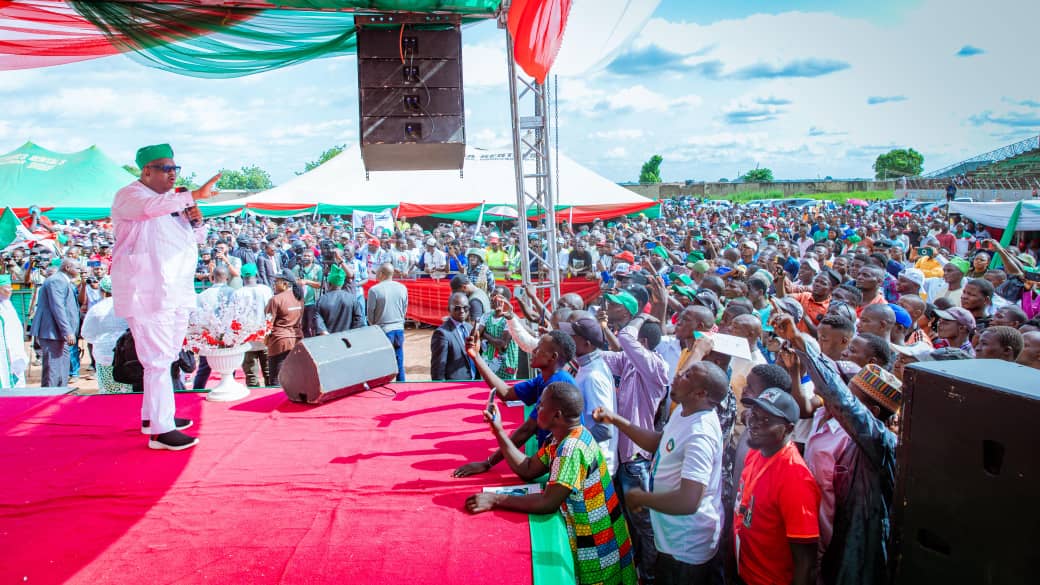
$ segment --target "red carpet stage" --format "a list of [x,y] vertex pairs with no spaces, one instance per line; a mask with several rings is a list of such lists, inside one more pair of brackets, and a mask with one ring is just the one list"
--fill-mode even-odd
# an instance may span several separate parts
[[[151,452],[139,431],[140,395],[29,397],[0,399],[0,452],[4,479],[0,496],[0,583],[136,583],[152,585],[180,583],[468,583],[532,583],[532,550],[527,515],[499,511],[470,517],[463,509],[464,498],[485,486],[520,483],[503,463],[488,475],[462,479],[451,478],[451,471],[463,462],[485,458],[495,445],[481,417],[488,393],[483,384],[409,383],[374,390],[315,407],[289,403],[279,389],[255,390],[249,399],[233,404],[204,402],[204,394],[178,394],[178,415],[194,418],[201,444],[184,452]],[[515,427],[523,417],[522,408],[505,408],[507,428]]]

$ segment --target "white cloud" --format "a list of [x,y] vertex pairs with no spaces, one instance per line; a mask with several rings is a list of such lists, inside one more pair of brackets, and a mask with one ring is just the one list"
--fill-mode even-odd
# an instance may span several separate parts
[[615,130],[602,131],[598,131],[591,134],[590,136],[597,139],[609,141],[630,140],[634,140],[642,138],[645,134],[643,130],[639,129],[613,129]]
[[487,128],[484,128],[467,135],[467,142],[471,145],[480,148],[492,150],[512,148],[512,135],[506,131],[498,131]]
[[628,155],[627,150],[623,147],[619,146],[610,149],[605,152],[604,157],[608,159],[625,159]]

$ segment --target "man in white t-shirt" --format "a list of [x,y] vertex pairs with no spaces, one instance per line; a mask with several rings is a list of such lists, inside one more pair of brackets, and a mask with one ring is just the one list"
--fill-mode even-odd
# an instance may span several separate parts
[[617,414],[599,409],[593,416],[596,421],[614,424],[641,448],[655,451],[649,492],[636,488],[625,493],[625,503],[630,509],[649,508],[656,547],[658,551],[654,575],[657,584],[682,583],[696,585],[712,583],[718,570],[716,556],[721,538],[723,509],[721,487],[723,436],[715,408],[729,392],[729,382],[724,370],[709,362],[696,362],[678,374],[672,385],[671,398],[681,406],[672,413],[662,433],[635,426]]
[[[248,306],[252,313],[253,323],[263,323],[265,319],[265,313],[268,301],[273,297],[273,291],[268,285],[260,284],[257,280],[258,268],[256,264],[248,263],[242,266],[241,275],[243,282],[242,288],[234,291],[233,297],[236,301]],[[260,383],[260,377],[257,371],[257,362],[265,385],[270,385],[266,348],[263,339],[251,342],[249,348],[245,353],[242,365],[247,385],[251,387],[258,387]]]

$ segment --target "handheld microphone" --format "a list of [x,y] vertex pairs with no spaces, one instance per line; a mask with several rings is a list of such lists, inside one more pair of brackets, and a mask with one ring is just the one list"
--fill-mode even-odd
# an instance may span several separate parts
[[[181,216],[188,220],[190,224],[193,228],[198,228],[202,226],[202,221],[198,219],[194,219],[189,216],[188,212],[193,209],[198,209],[197,203],[185,208],[183,211],[171,214],[175,216]],[[183,193],[189,190],[185,187],[181,186],[175,188],[175,193]]]

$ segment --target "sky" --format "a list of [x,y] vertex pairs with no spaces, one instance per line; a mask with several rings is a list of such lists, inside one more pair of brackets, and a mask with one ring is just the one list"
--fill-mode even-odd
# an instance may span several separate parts
[[[663,155],[662,178],[666,181],[734,179],[753,167],[769,167],[777,179],[871,177],[874,158],[893,148],[913,147],[925,156],[925,173],[1040,133],[1040,81],[1033,58],[1040,3],[1023,0],[800,0],[663,0],[641,31],[598,70],[556,79],[560,150],[615,182],[637,180],[642,163],[655,154]],[[149,68],[123,56],[42,69],[0,72],[0,152],[7,152],[30,140],[53,150],[70,151],[97,145],[117,161],[130,163],[139,145],[171,142],[185,171],[205,178],[219,169],[258,165],[270,173],[276,184],[288,181],[330,146],[358,142],[357,70],[355,57],[320,59],[267,73],[231,80],[196,79]],[[463,29],[467,143],[492,149],[509,147],[510,137],[504,35],[491,21]]]

